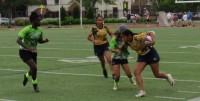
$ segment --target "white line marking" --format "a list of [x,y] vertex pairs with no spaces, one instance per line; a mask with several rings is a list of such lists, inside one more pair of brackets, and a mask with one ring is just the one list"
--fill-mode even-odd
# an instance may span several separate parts
[[200,101],[200,97],[196,97],[198,98],[194,98],[186,101]]
[[157,98],[169,99],[180,100],[185,100],[187,99],[183,98],[171,97],[159,96],[154,96]]
[[188,91],[179,91],[177,92],[184,93],[194,93],[192,94],[196,93],[194,94],[199,93],[200,93],[200,92],[196,92]]
[[[163,61],[159,63],[168,64],[185,64],[196,65],[200,65],[200,63],[190,62],[166,62]],[[52,59],[85,59],[83,58],[72,58],[58,57],[42,57],[38,56],[38,58]],[[17,55],[0,55],[0,57],[15,57],[19,58],[19,56]],[[93,57],[86,57],[89,58],[95,58]],[[132,59],[133,60],[128,60],[131,61],[136,61]],[[130,58],[131,58],[131,57],[130,56]],[[96,62],[96,61],[95,60],[95,62]]]
[[15,101],[17,100],[12,100],[4,99],[0,99],[0,101]]
[[[85,74],[71,73],[67,73],[55,72],[41,71],[37,71],[40,73],[52,74],[61,75],[67,75],[82,76],[89,76],[100,77],[104,75],[89,74]],[[183,82],[187,82],[200,83],[200,81],[196,80],[183,80],[173,79],[176,81]],[[28,70],[21,70],[7,69],[0,69],[0,71],[12,71],[21,72],[25,72]],[[144,78],[142,79],[156,80],[164,80],[166,79],[152,78]],[[125,78],[128,76],[120,76]]]
[[[94,50],[92,49],[72,49],[58,48],[41,48],[41,47],[37,49],[42,50],[73,50],[71,51],[76,50],[74,51],[78,50],[83,51]],[[189,55],[194,54],[200,54],[200,53],[195,52],[197,53],[193,52],[175,52],[161,51],[157,51],[160,53],[173,54],[191,54]],[[6,48],[11,49],[19,49],[19,47],[13,47],[1,46],[0,48],[4,49],[8,49]],[[133,51],[129,51],[132,53],[132,52],[135,53]]]

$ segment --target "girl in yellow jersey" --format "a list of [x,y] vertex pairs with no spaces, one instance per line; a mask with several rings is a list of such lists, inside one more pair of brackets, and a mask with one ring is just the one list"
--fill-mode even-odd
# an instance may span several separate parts
[[108,41],[106,37],[106,36],[108,33],[110,37],[112,37],[112,33],[110,29],[106,26],[103,26],[103,17],[99,16],[96,19],[96,28],[92,28],[92,29],[89,33],[87,39],[92,42],[93,42],[94,46],[94,52],[95,54],[98,58],[101,63],[101,64],[103,71],[104,77],[107,78],[108,76],[107,71],[105,67],[105,62],[104,55],[106,59],[109,64],[112,74],[113,78],[114,77],[114,73],[112,69],[111,55],[111,51],[110,53],[108,46],[109,48],[109,44]]
[[[134,74],[136,78],[137,83],[140,91],[139,92],[139,93],[134,96],[138,97],[142,97],[146,95],[146,92],[144,90],[143,83],[141,75],[141,73],[148,64],[150,66],[153,73],[156,78],[165,78],[172,86],[174,85],[174,81],[171,75],[172,74],[166,74],[159,71],[159,64],[160,58],[157,52],[153,46],[156,40],[155,35],[153,32],[148,32],[140,33],[136,34],[127,29],[124,31],[123,31],[121,36],[123,41],[125,42],[125,45],[127,45],[133,50],[135,50],[138,55],[138,56],[135,68],[134,69]],[[151,36],[152,40],[147,44],[144,42],[147,35]]]

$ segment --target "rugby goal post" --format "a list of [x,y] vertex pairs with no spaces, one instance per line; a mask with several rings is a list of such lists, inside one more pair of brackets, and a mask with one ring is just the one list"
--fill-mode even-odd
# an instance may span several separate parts
[[175,3],[196,3],[200,2],[200,0],[175,0]]

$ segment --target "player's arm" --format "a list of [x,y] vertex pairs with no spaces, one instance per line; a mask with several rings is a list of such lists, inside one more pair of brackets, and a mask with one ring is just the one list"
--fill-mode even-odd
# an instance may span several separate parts
[[41,44],[48,42],[50,41],[46,38],[45,41],[43,38],[43,34],[41,34],[39,40],[37,41]]
[[149,43],[152,45],[154,45],[156,40],[155,33],[154,31],[150,31],[146,33],[148,34],[147,35],[151,36],[152,41]]
[[24,37],[25,37],[28,32],[29,34],[29,31],[28,27],[25,27],[25,28],[21,30],[18,34],[18,37],[16,42],[23,47],[29,51],[33,52],[37,50],[36,49],[35,47],[30,47],[28,46],[22,41]]
[[107,30],[107,32],[112,39],[113,37],[113,35],[111,30],[106,26],[103,27]]
[[109,50],[113,53],[120,53],[121,51],[117,46],[116,48],[117,44],[115,38],[113,38],[110,43]]
[[95,40],[93,36],[92,38],[93,34],[93,30],[91,30],[88,35],[87,38],[88,40],[94,43],[99,43],[101,41],[99,40]]
[[36,51],[36,48],[34,47],[29,47],[25,44],[22,42],[23,38],[19,37],[18,36],[17,43],[29,51],[34,52]]

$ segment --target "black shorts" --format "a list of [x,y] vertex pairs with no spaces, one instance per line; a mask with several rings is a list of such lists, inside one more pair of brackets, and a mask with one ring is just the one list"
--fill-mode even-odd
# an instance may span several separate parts
[[112,59],[112,65],[119,65],[122,64],[120,65],[127,64],[128,64],[128,59]]
[[157,52],[154,47],[151,47],[149,48],[150,50],[147,54],[143,55],[138,55],[137,63],[138,62],[146,62],[148,64],[152,64],[156,63],[160,61],[160,58]]
[[108,46],[109,48],[109,43],[104,43],[106,44],[98,45],[94,45],[94,54],[97,56],[104,56],[104,52],[109,50]]
[[20,58],[25,62],[26,62],[31,59],[33,59],[36,64],[37,62],[37,53],[34,53],[27,50],[21,50],[20,48],[19,52]]

